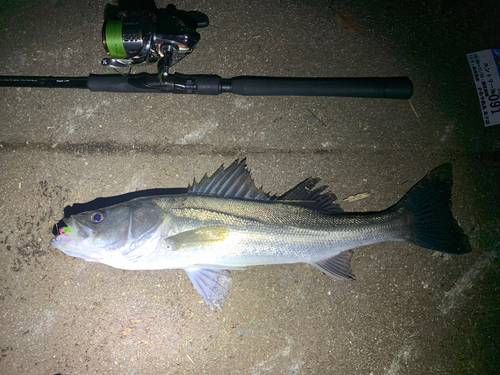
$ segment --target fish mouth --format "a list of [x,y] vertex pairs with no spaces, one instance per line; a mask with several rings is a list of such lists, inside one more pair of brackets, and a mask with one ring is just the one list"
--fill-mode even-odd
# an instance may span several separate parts
[[89,237],[92,237],[92,231],[87,227],[77,221],[72,217],[64,218],[63,220],[65,227],[59,229],[59,235],[69,236],[68,235],[74,239],[75,236],[83,240]]
[[82,225],[72,217],[68,218],[64,218],[63,221],[65,225],[64,227],[58,229],[58,235],[54,238],[49,241],[51,246],[59,249],[63,246],[71,245],[76,246],[85,240],[92,238],[92,232],[86,227]]
[[84,230],[87,235],[89,236],[91,235],[90,230],[86,227],[82,225],[72,217],[68,217],[70,218],[64,218],[63,221],[66,225],[68,227],[72,230]]
[[102,262],[102,258],[99,251],[93,248],[90,242],[93,236],[92,231],[71,217],[63,219],[65,227],[59,229],[59,235],[58,235],[50,240],[50,245],[70,256],[81,258],[88,261],[97,262]]

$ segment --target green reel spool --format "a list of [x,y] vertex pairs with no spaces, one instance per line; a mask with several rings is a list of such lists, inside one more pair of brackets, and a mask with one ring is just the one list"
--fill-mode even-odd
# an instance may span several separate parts
[[108,55],[114,58],[127,58],[128,56],[124,46],[123,39],[123,20],[107,20],[103,26],[103,43]]

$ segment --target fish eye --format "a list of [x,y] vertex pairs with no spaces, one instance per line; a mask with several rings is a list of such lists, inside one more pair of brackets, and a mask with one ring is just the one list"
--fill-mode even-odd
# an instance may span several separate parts
[[96,212],[92,214],[90,218],[93,223],[97,223],[101,222],[104,218],[104,215],[102,213]]

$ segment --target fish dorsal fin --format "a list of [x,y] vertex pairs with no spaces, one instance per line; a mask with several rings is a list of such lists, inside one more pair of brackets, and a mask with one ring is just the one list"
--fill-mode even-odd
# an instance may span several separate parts
[[344,212],[338,204],[334,203],[338,198],[332,193],[322,193],[328,186],[321,186],[314,189],[315,185],[321,180],[318,178],[308,178],[284,194],[277,198],[277,202],[300,206],[320,211],[327,214]]
[[229,198],[234,198],[255,200],[270,201],[276,200],[276,196],[271,196],[261,188],[257,188],[251,175],[246,166],[246,159],[237,160],[231,164],[228,168],[224,169],[224,165],[221,165],[216,172],[209,177],[205,174],[202,179],[198,182],[194,179],[193,184],[188,186],[188,194],[195,195],[208,195]]

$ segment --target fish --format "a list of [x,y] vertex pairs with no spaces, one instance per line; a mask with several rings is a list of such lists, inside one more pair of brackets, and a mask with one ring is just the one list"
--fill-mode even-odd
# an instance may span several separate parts
[[320,178],[308,178],[282,195],[272,195],[257,187],[244,159],[237,160],[225,169],[223,164],[209,177],[206,173],[199,181],[193,180],[186,193],[180,194],[141,197],[100,209],[81,213],[62,219],[65,225],[50,242],[51,246],[71,256],[125,270],[147,270],[184,269],[194,286],[212,310],[221,309],[228,296],[232,281],[230,272],[252,266],[276,264],[308,263],[337,280],[355,280],[351,265],[354,248],[386,241],[402,241],[435,251],[452,254],[464,254],[472,251],[468,238],[453,216],[451,197],[453,181],[451,164],[444,164],[433,170],[412,187],[399,202],[384,210],[373,212],[344,212],[326,185],[317,187]]

